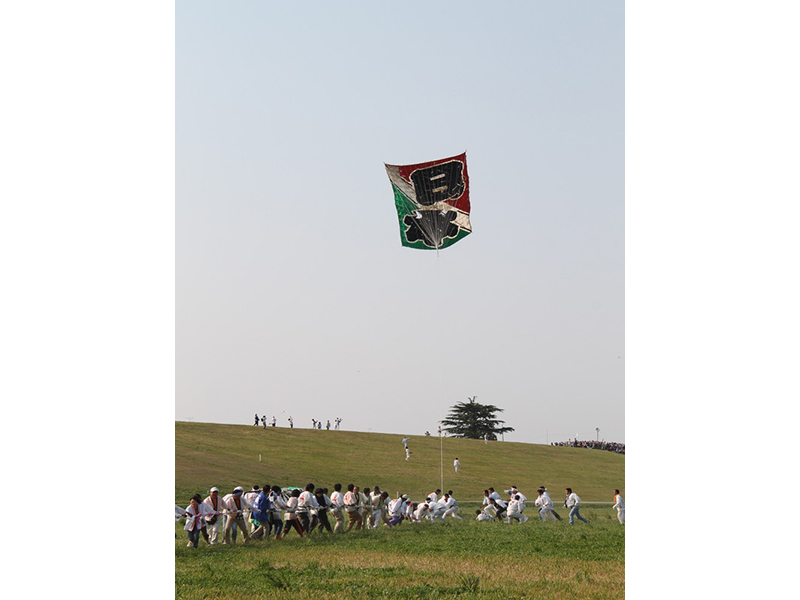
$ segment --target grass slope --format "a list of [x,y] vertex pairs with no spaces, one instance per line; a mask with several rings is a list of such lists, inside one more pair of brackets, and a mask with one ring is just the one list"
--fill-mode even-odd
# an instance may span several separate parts
[[[392,495],[399,491],[417,500],[440,486],[440,441],[438,437],[412,436],[409,445],[412,452],[411,460],[406,462],[401,435],[356,432],[263,427],[201,423],[175,422],[175,502],[185,507],[194,492],[205,494],[211,486],[217,486],[224,495],[238,484],[248,488],[255,484],[303,486],[309,482],[332,489],[334,483],[354,483],[363,487],[378,485]],[[490,442],[444,437],[443,442],[444,490],[452,489],[461,504],[482,498],[482,490],[491,485],[501,492],[514,484],[533,501],[537,487],[545,484],[558,508],[565,487],[570,486],[587,502],[607,502],[613,500],[613,490],[618,487],[624,495],[624,455],[596,450],[507,442]],[[461,463],[459,474],[454,473],[452,463],[457,456]]]

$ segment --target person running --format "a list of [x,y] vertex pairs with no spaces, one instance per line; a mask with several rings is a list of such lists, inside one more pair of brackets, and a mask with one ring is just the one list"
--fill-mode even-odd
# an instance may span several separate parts
[[290,428],[293,428],[293,419],[290,415],[288,419],[288,420]]
[[492,497],[489,497],[488,500],[487,510],[493,512],[495,517],[498,521],[503,519],[506,515],[507,507],[506,503],[501,499],[496,499]]
[[254,426],[258,426],[259,424],[259,417],[256,412],[255,417],[255,421]]
[[276,425],[277,421],[275,416],[273,416],[271,420],[271,425],[272,427],[276,427]]
[[405,460],[408,461],[410,460],[411,452],[407,445],[405,448],[406,457]]
[[326,430],[330,431],[331,423],[329,419],[327,420],[326,421]]
[[264,414],[261,418],[261,420],[263,428],[266,428],[267,426],[266,421],[266,417]]
[[535,506],[539,507],[539,513],[540,517],[543,522],[549,518],[554,521],[558,520],[554,514],[552,501],[542,488],[537,489],[538,497],[535,501]]
[[559,521],[563,520],[559,513],[555,511],[554,505],[551,498],[548,493],[546,487],[542,486],[536,492],[541,491],[542,495],[545,499],[544,502],[551,504],[551,512],[555,519]]
[[614,504],[611,509],[617,509],[617,514],[620,524],[624,524],[625,520],[625,505],[619,489],[615,489]]
[[579,508],[581,503],[581,499],[577,494],[573,492],[571,488],[565,488],[566,495],[565,504],[564,506],[570,510],[569,515],[569,524],[574,526],[574,518],[576,517],[587,524],[589,521],[580,515]]

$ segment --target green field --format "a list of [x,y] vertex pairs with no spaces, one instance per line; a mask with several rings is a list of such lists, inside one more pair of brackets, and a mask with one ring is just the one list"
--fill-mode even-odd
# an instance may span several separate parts
[[[176,597],[181,598],[580,598],[624,598],[624,531],[609,504],[590,504],[611,501],[614,487],[624,491],[624,456],[602,451],[505,442],[489,442],[444,438],[444,489],[452,489],[462,508],[463,522],[404,524],[398,527],[334,535],[316,532],[303,540],[293,534],[281,541],[260,541],[246,545],[187,548],[185,534],[176,523]],[[185,506],[193,492],[204,494],[214,484],[224,494],[237,485],[304,485],[309,482],[330,488],[337,482],[380,487],[392,495],[401,491],[417,501],[440,485],[440,438],[414,435],[409,443],[413,456],[406,462],[400,435],[190,423],[176,423],[175,503]],[[486,487],[492,486],[501,491],[513,484],[529,496],[528,520],[525,524],[479,523],[470,518]],[[585,501],[581,511],[591,523],[539,522],[532,502],[537,486],[545,484],[559,509],[564,487],[571,486]],[[458,474],[453,473],[452,462],[457,455],[462,465]]]

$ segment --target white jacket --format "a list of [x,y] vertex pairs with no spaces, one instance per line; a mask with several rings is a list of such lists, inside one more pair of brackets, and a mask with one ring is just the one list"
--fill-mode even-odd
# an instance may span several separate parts
[[211,496],[210,495],[203,500],[203,505],[207,506],[209,512],[206,518],[206,522],[216,514],[222,514],[226,508],[226,504],[221,496],[217,495],[217,506],[215,510]]
[[615,503],[612,508],[614,508],[618,510],[624,510],[625,506],[624,501],[621,495],[617,494],[614,499]]
[[193,527],[198,530],[206,525],[205,519],[206,515],[210,516],[211,511],[205,504],[201,503],[198,506],[197,510],[193,509],[191,505],[187,506],[186,511],[187,515],[184,530],[190,531]]
[[222,498],[224,499],[225,507],[224,513],[234,517],[241,516],[241,514],[245,509],[252,510],[252,505],[243,496],[239,496],[240,508],[237,508],[235,494],[228,494]]
[[508,505],[507,513],[509,517],[515,515],[522,514],[524,507],[523,501],[514,499],[509,502]]
[[575,506],[579,506],[581,502],[580,498],[577,494],[573,492],[566,499],[566,504],[567,508],[571,508]]

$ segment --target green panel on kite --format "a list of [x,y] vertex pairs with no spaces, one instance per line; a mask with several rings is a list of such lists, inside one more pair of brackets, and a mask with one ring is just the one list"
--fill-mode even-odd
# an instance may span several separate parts
[[465,153],[455,157],[420,164],[400,166],[385,165],[393,189],[402,245],[410,248],[437,250],[448,247],[465,237],[472,231],[469,216],[470,207]]

